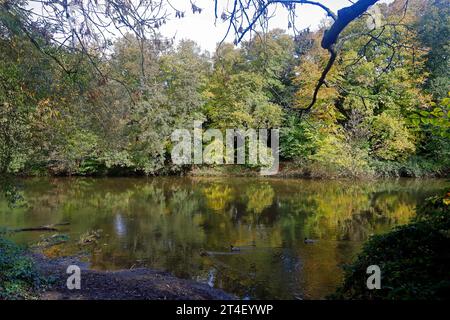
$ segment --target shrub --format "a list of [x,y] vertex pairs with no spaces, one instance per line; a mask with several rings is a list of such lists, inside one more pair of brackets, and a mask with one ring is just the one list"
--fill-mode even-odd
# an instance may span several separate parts
[[24,250],[11,242],[7,240],[0,238],[0,300],[9,299],[29,299],[36,298],[38,290],[43,284],[43,280],[37,271],[31,258],[26,256]]
[[289,117],[285,126],[280,133],[280,155],[285,159],[295,160],[304,159],[313,154],[317,148],[317,143],[320,138],[318,130],[311,124],[304,121],[300,121],[295,117]]
[[[399,227],[386,234],[372,237],[364,246],[362,251],[358,256],[355,262],[346,268],[344,282],[334,295],[328,297],[334,299],[387,299],[391,300],[428,299],[435,299],[442,300],[450,298],[450,281],[448,270],[450,263],[450,207],[450,193],[445,197],[434,197],[427,200],[425,205],[419,208],[417,217],[410,224]],[[366,284],[367,277],[366,270],[369,265],[378,265],[381,270],[381,289],[375,290],[368,290]]]
[[407,159],[408,155],[413,154],[415,151],[414,138],[407,128],[403,120],[384,113],[383,113],[375,117],[372,124],[372,137],[371,141],[373,154],[380,159],[387,160],[396,160],[401,161]]
[[371,170],[368,164],[368,155],[366,151],[350,144],[332,135],[328,135],[320,142],[320,146],[317,152],[308,158],[312,161],[311,167],[311,176],[316,177],[327,177],[331,178],[338,177],[354,177],[371,176],[372,174]]

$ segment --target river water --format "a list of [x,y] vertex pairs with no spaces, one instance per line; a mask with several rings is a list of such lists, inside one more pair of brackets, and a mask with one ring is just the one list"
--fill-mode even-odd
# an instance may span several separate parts
[[[342,280],[342,266],[352,260],[361,248],[362,243],[372,234],[387,232],[397,225],[405,224],[415,215],[416,207],[428,196],[444,192],[450,185],[448,181],[439,179],[421,180],[406,179],[358,182],[349,181],[251,178],[193,178],[166,177],[162,178],[35,178],[18,181],[24,200],[22,206],[11,208],[4,198],[0,198],[0,228],[12,228],[30,227],[67,222],[71,224],[58,227],[58,232],[69,236],[69,242],[44,250],[50,256],[68,255],[82,252],[93,269],[104,270],[145,267],[167,271],[179,277],[194,279],[235,294],[241,298],[260,299],[321,299],[333,292]],[[20,232],[8,236],[18,243],[31,244],[41,241],[56,232]],[[84,246],[78,244],[80,237],[91,230],[99,230],[101,237],[96,244]],[[305,244],[304,237],[318,241]],[[230,251],[230,245],[238,247],[240,251]]]

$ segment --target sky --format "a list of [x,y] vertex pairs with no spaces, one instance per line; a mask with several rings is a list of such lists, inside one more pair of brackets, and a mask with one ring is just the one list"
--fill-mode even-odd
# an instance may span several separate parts
[[[183,39],[190,39],[195,41],[203,50],[214,51],[216,46],[225,36],[228,25],[219,18],[215,24],[214,5],[214,0],[199,0],[193,1],[195,5],[203,9],[201,14],[197,13],[193,15],[189,0],[173,0],[172,2],[177,9],[181,10],[185,9],[186,14],[184,18],[180,19],[171,18],[159,31],[166,37],[174,37],[177,42]],[[320,24],[325,18],[325,14],[323,10],[315,6],[309,5],[298,5],[296,10],[298,18],[296,23],[297,29],[303,29],[309,27],[313,30],[318,28]],[[276,15],[270,22],[269,29],[278,28],[287,30],[288,19],[286,11],[279,5],[272,5],[272,10],[276,10]],[[351,5],[350,0],[321,0],[320,2],[330,8],[335,12],[341,8]],[[230,0],[219,0],[219,16],[228,2],[233,2]],[[234,35],[230,34],[226,40],[230,42],[234,41]]]
[[[166,24],[163,24],[159,30],[162,35],[169,38],[174,38],[176,43],[183,39],[187,39],[194,40],[202,49],[210,52],[214,52],[216,47],[224,38],[226,34],[228,26],[228,21],[224,22],[219,18],[224,9],[233,5],[234,0],[218,0],[218,11],[219,19],[215,20],[214,6],[215,0],[170,0],[170,4],[178,10],[185,12],[185,17],[180,19],[174,17],[174,10],[167,10],[172,13]],[[324,10],[316,6],[304,4],[304,5],[296,4],[296,11],[297,16],[296,23],[297,30],[308,28],[315,31],[326,18]],[[292,33],[292,29],[288,30],[288,18],[287,11],[279,4],[272,4],[269,8],[274,15],[270,20],[269,25],[269,29],[279,28]],[[349,6],[353,3],[349,0],[316,0],[329,8],[336,13],[341,8]],[[44,14],[40,2],[29,1],[28,8],[38,13]],[[201,13],[193,13],[191,7],[191,2],[203,10]],[[231,32],[225,40],[229,42],[234,42],[234,34]],[[113,36],[118,36],[119,32],[112,27],[108,29]],[[380,0],[379,3],[384,2],[391,2],[394,0]]]

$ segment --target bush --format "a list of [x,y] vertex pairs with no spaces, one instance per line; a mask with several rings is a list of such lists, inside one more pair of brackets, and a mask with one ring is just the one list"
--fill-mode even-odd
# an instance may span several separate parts
[[429,159],[418,156],[411,156],[406,162],[402,163],[394,161],[381,161],[377,159],[370,159],[370,165],[376,174],[377,177],[413,177],[417,178],[443,176],[448,175],[449,170],[449,166],[442,161],[436,161],[436,159]]
[[321,141],[319,149],[315,154],[309,157],[311,161],[310,169],[312,177],[325,177],[329,178],[344,177],[356,177],[371,176],[372,172],[368,163],[368,155],[366,150],[353,146],[346,142],[332,135],[328,135]]
[[[450,208],[450,193],[445,197],[434,197],[427,200],[425,206],[419,208],[417,217],[410,224],[399,227],[389,233],[372,237],[364,246],[362,251],[358,256],[355,262],[346,268],[344,282],[334,295],[330,296],[331,299],[382,299],[397,300],[424,299],[428,300],[435,299],[442,300],[450,298],[450,280],[448,270],[450,263]],[[371,265],[378,265],[381,270],[381,289],[375,290],[367,289],[366,282],[368,275],[365,270]]]
[[282,158],[289,160],[305,159],[316,152],[317,148],[317,144],[320,138],[320,134],[316,127],[304,121],[300,121],[295,117],[289,117],[287,120],[286,127],[282,128],[280,132],[280,154]]
[[31,258],[26,256],[24,250],[11,242],[7,240],[0,238],[0,300],[11,299],[32,299],[37,297],[37,292],[43,284],[43,280],[40,276],[35,267]]
[[374,117],[372,125],[372,133],[371,142],[373,155],[382,160],[397,160],[401,162],[407,159],[409,155],[413,154],[415,151],[414,138],[407,128],[403,120],[387,114],[383,113]]

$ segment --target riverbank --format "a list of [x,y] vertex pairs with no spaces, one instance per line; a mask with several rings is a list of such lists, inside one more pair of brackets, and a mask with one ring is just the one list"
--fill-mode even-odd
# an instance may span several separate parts
[[[4,299],[75,300],[225,300],[236,299],[236,297],[223,291],[195,281],[182,279],[175,277],[169,273],[145,268],[114,271],[98,271],[89,269],[89,264],[75,256],[55,258],[49,258],[40,252],[32,252],[24,249],[9,241],[0,239],[0,300]],[[81,288],[72,290],[67,289],[67,279],[71,274],[66,273],[69,265],[75,265],[80,267]]]
[[[450,176],[450,167],[443,165],[439,166],[431,163],[423,163],[411,161],[402,163],[392,161],[378,162],[374,161],[364,170],[357,171],[335,165],[324,163],[316,163],[309,161],[300,161],[289,160],[280,162],[274,174],[270,177],[285,178],[312,179],[348,179],[367,180],[404,177],[409,178],[446,178]],[[95,170],[87,171],[83,170],[63,171],[59,171],[43,167],[38,170],[25,170],[9,174],[9,179],[16,177],[64,177],[68,176],[79,177],[128,177],[161,176],[181,176],[204,177],[252,177],[261,176],[261,167],[237,164],[209,165],[204,164],[179,167],[164,167],[160,170],[151,173],[147,173],[143,171],[125,167],[117,168],[116,167],[110,168],[102,167]],[[0,176],[0,186],[3,180],[7,181]]]
[[[327,165],[320,165],[309,162],[281,161],[279,164],[278,171],[270,177],[283,178],[316,179],[350,179],[365,180],[406,177],[407,178],[444,178],[449,177],[449,168],[422,167],[416,164],[408,163],[401,164],[394,162],[387,163],[383,166],[379,163],[365,171],[355,172],[336,167],[332,167]],[[201,165],[197,166],[193,166],[187,171],[183,175],[198,177],[223,176],[249,177],[262,175],[259,168],[253,168],[242,165]]]
[[[224,300],[235,299],[237,298],[218,289],[212,288],[205,284],[190,280],[182,279],[172,276],[170,273],[143,268],[114,271],[102,271],[90,270],[87,264],[79,261],[76,257],[67,257],[50,259],[39,253],[35,253],[30,255],[35,264],[38,271],[46,278],[51,278],[51,283],[47,289],[39,295],[39,299],[48,300],[163,300]],[[81,290],[68,290],[66,281],[69,276],[66,272],[69,265],[78,265],[81,270]]]

